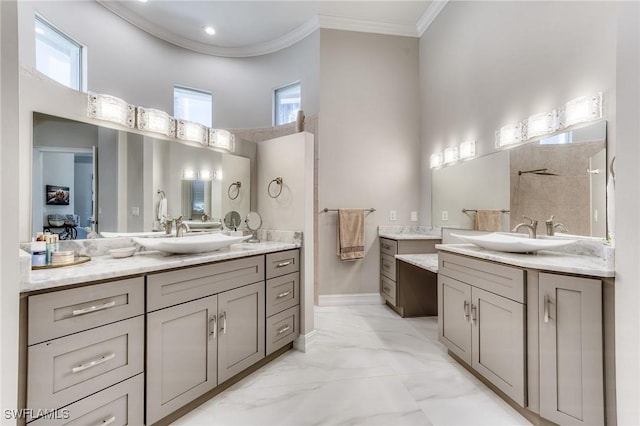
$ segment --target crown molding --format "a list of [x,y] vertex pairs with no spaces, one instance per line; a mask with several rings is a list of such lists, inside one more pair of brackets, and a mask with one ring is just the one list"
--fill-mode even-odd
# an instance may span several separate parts
[[416,24],[418,36],[420,38],[433,22],[446,5],[448,2],[448,0],[434,0],[431,4],[427,10]]
[[96,0],[100,5],[131,24],[156,37],[177,46],[203,54],[225,57],[250,57],[268,54],[284,49],[300,41],[319,29],[329,29],[389,35],[411,37],[420,37],[444,7],[448,0],[437,0],[432,3],[416,25],[403,25],[341,17],[322,15],[317,15],[298,27],[284,35],[268,42],[248,46],[236,47],[222,47],[196,41],[177,35],[159,26],[136,14],[118,2],[103,0]]

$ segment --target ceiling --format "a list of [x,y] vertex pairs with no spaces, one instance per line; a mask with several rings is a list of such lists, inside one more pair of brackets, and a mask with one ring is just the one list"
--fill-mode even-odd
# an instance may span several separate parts
[[[265,1],[218,1],[166,0],[130,1],[97,0],[104,7],[145,31],[170,43],[199,52],[218,56],[239,57],[255,56],[273,52],[291,45],[320,28],[326,28],[415,37],[419,37],[446,4],[446,0],[426,1],[369,1],[365,0],[349,1],[309,1],[305,0]],[[212,26],[216,32],[215,36],[204,33],[204,26]]]

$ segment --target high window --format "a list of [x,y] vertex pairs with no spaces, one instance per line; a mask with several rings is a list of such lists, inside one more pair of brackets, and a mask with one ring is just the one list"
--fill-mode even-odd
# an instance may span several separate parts
[[176,118],[199,123],[207,127],[212,127],[212,94],[206,91],[179,86],[174,86],[174,115]]
[[36,69],[54,80],[75,90],[81,90],[83,85],[82,78],[82,46],[78,43],[63,33],[56,29],[38,16],[35,17],[36,62]]
[[296,121],[297,114],[301,107],[301,90],[300,81],[292,84],[279,88],[274,91],[274,125],[280,125],[290,123]]

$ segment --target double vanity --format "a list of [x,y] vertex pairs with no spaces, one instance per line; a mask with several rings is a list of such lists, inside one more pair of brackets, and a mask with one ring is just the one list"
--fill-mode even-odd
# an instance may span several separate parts
[[[612,250],[601,241],[585,239],[554,251],[540,251],[536,253],[512,253],[495,251],[469,244],[459,244],[452,235],[455,231],[445,229],[443,238],[448,244],[436,244],[437,253],[395,255],[395,268],[401,270],[407,264],[422,268],[425,274],[437,272],[436,292],[437,312],[424,315],[438,315],[438,338],[452,356],[534,424],[615,425],[614,300]],[[385,269],[381,262],[381,293],[389,305],[398,300],[400,291],[405,284],[400,275],[391,297],[385,293]],[[423,295],[434,286],[432,279],[418,280]],[[426,241],[432,237],[421,231],[403,237]],[[389,244],[388,232],[380,230],[381,250],[384,262],[384,244]],[[511,244],[510,236],[500,239]],[[438,259],[435,268],[432,263],[434,256]]]
[[66,424],[71,420],[84,424],[167,424],[290,348],[300,329],[300,241],[286,242],[239,243],[216,252],[185,255],[169,255],[158,252],[141,252],[130,258],[114,259],[100,253],[88,263],[72,267],[32,271],[22,284],[21,320],[21,407],[28,407],[26,422],[51,425]]

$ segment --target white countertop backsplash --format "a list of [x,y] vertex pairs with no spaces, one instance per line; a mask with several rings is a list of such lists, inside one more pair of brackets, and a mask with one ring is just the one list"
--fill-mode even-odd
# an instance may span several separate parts
[[31,270],[31,257],[29,251],[30,243],[21,244],[20,256],[21,284],[21,292],[27,292],[86,282],[110,279],[214,262],[298,248],[302,246],[302,232],[264,230],[257,233],[262,242],[258,243],[241,243],[209,253],[179,255],[153,251],[142,251],[129,258],[115,259],[108,254],[110,249],[135,246],[130,238],[103,238],[83,240],[64,241],[60,243],[60,250],[75,250],[77,254],[92,256],[91,261],[78,265],[47,269]]
[[400,225],[396,226],[378,226],[378,236],[380,237],[398,240],[412,240],[441,239],[441,228],[429,226],[420,226],[416,225],[410,226],[405,226]]

